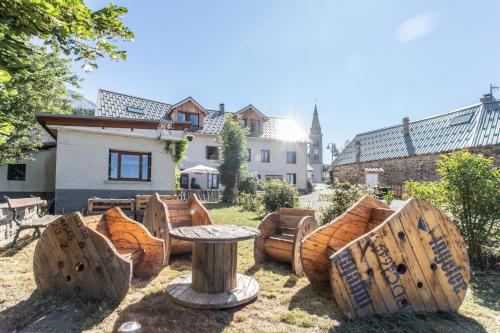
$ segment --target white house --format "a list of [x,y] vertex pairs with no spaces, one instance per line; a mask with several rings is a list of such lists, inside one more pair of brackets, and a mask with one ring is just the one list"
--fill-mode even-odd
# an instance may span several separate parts
[[[180,122],[189,122],[191,126],[188,131],[193,135],[193,140],[189,143],[185,161],[183,161],[181,170],[189,168],[200,164],[216,168],[220,162],[220,154],[216,140],[223,127],[226,117],[238,115],[242,118],[242,126],[249,127],[249,135],[247,140],[248,158],[248,170],[262,179],[279,178],[294,184],[301,190],[306,190],[308,177],[307,168],[307,146],[309,142],[308,136],[296,123],[289,119],[266,116],[251,104],[235,112],[227,112],[221,103],[218,110],[208,110],[191,97],[185,99],[174,105],[99,89],[95,116],[101,117],[109,117],[143,119],[157,119],[164,118]],[[181,179],[181,187],[188,187],[193,177],[202,188],[216,188],[220,187],[216,174],[207,181],[207,175],[193,175],[182,174]],[[132,107],[138,112],[132,113],[126,111],[128,107]]]
[[[236,112],[226,112],[222,103],[219,110],[207,110],[190,97],[173,105],[107,91],[99,90],[95,113],[93,117],[51,115],[38,115],[37,119],[46,133],[45,147],[34,155],[33,160],[7,166],[0,166],[0,196],[21,197],[36,195],[48,199],[55,198],[55,209],[57,213],[80,210],[86,207],[87,199],[92,197],[111,198],[129,198],[139,194],[159,193],[168,194],[175,192],[175,166],[172,157],[165,149],[166,141],[176,142],[182,140],[189,133],[193,139],[188,145],[187,155],[181,166],[181,170],[200,164],[216,167],[221,163],[216,139],[224,124],[226,117],[238,115],[242,118],[242,125],[250,128],[247,142],[249,171],[254,172],[262,179],[279,178],[294,184],[300,189],[306,189],[308,176],[307,155],[308,136],[291,120],[267,116],[251,105]],[[184,175],[180,178],[182,187],[188,187],[193,177],[202,188],[219,188],[218,175]],[[169,124],[165,129],[161,124]]]
[[176,141],[183,140],[188,124],[173,124],[174,129],[169,131],[158,131],[158,121],[149,120],[66,116],[54,115],[38,115],[37,119],[46,132],[53,136],[53,145],[34,154],[33,159],[16,165],[0,166],[0,172],[7,175],[0,183],[0,196],[25,197],[31,195],[39,195],[47,199],[55,198],[55,212],[77,211],[86,207],[87,199],[92,197],[115,198],[124,198],[133,197],[137,194],[145,194],[157,192],[168,194],[175,192],[175,168],[172,156],[165,151],[165,140]]

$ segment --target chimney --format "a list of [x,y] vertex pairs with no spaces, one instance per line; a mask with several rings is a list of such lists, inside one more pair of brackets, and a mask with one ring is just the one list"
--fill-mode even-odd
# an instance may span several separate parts
[[361,152],[361,143],[358,139],[355,143],[355,148],[356,154],[355,159],[356,163],[358,163],[360,162]]
[[409,123],[409,117],[404,117],[403,120],[403,132],[404,136],[408,136],[410,134]]
[[225,107],[224,103],[220,103],[219,106],[219,111],[222,113],[226,112],[225,111]]
[[480,102],[483,103],[492,102],[494,100],[493,95],[492,93],[487,93],[489,94],[484,94],[482,98],[480,98]]

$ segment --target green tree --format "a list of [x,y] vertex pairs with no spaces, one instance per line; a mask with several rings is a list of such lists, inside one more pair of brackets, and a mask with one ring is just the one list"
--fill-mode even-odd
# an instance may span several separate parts
[[33,39],[38,39],[55,51],[61,50],[66,56],[72,56],[77,60],[81,60],[85,69],[97,68],[96,59],[107,54],[112,60],[125,59],[127,54],[110,41],[121,39],[133,39],[133,34],[123,23],[120,17],[127,13],[127,8],[111,4],[101,9],[95,11],[87,7],[82,0],[10,0],[0,2],[0,144],[14,130],[16,118],[6,112],[5,105],[10,97],[16,94],[17,86],[13,85],[6,86],[6,82],[19,75],[26,75],[26,71],[30,70],[32,57],[41,51],[32,44]]
[[491,255],[497,256],[499,250],[498,246],[500,239],[500,169],[493,167],[493,158],[486,158],[480,154],[475,154],[465,151],[459,151],[441,156],[437,163],[437,171],[441,178],[440,182],[428,183],[409,182],[405,184],[405,197],[412,196],[422,198],[438,205],[452,217],[467,244],[471,263],[477,266],[487,266],[487,258]]
[[224,186],[223,196],[222,198],[224,202],[233,203],[235,202],[237,195],[238,182],[246,172],[246,167],[247,153],[246,146],[248,131],[248,129],[241,126],[241,119],[230,115],[226,118],[224,126],[218,137],[218,141],[222,158],[222,161],[219,167],[220,181]]
[[7,90],[14,86],[18,92],[6,100],[2,111],[11,117],[11,125],[13,130],[0,145],[0,166],[28,158],[33,151],[41,147],[42,136],[35,118],[36,113],[45,113],[68,114],[72,113],[72,108],[67,97],[67,85],[78,86],[79,78],[71,72],[71,61],[67,59],[62,59],[57,52],[52,52],[42,47],[37,47],[35,52],[29,58],[29,65],[26,71],[19,72],[12,80],[6,83]]

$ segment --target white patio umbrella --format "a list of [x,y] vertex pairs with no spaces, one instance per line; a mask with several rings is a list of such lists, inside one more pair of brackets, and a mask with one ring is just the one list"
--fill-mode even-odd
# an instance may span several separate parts
[[219,174],[218,169],[214,168],[200,164],[195,166],[181,171],[182,173],[191,174],[207,174],[207,183],[209,184],[209,188],[211,185],[208,178],[210,174]]

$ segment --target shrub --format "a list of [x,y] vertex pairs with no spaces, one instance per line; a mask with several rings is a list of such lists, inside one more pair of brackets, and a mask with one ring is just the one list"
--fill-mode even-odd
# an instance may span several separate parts
[[389,190],[383,197],[383,198],[387,203],[389,206],[393,200],[394,202],[394,192],[391,190]]
[[240,180],[238,186],[239,192],[255,195],[257,191],[262,189],[262,183],[260,179],[254,174],[247,174]]
[[335,185],[331,194],[326,194],[321,196],[321,199],[330,202],[329,206],[321,210],[321,218],[319,222],[322,225],[328,223],[335,218],[342,214],[364,195],[370,193],[369,189],[365,186],[361,185],[354,185],[346,182],[342,183],[335,181]]
[[498,256],[498,244],[500,237],[500,169],[493,167],[493,159],[465,151],[461,151],[443,155],[442,154],[437,162],[437,172],[441,177],[441,181],[424,183],[416,182],[405,182],[406,197],[413,196],[427,200],[437,205],[449,214],[463,236],[468,248],[471,263],[479,267],[486,267],[488,258],[492,256]]
[[277,211],[281,208],[284,207],[292,208],[298,204],[298,198],[299,194],[296,188],[292,185],[288,183],[278,179],[272,179],[265,182],[264,187],[263,203],[265,212],[267,213]]
[[248,211],[259,212],[261,204],[261,203],[258,196],[254,194],[244,193],[246,192],[240,192],[238,196],[237,202],[243,211]]

